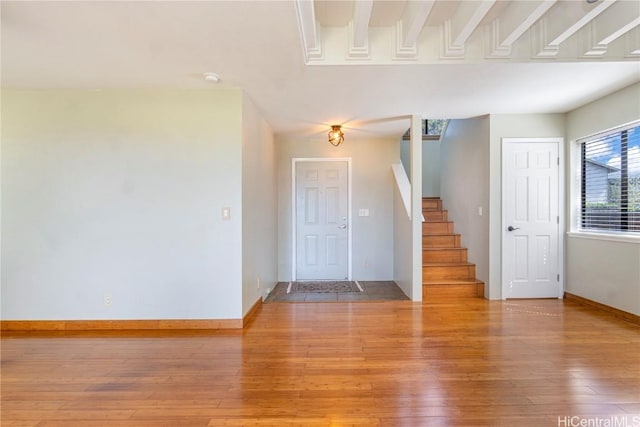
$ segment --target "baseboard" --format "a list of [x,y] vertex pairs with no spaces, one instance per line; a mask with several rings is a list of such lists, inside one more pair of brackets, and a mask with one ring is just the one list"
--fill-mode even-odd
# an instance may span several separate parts
[[640,326],[640,316],[603,304],[592,300],[569,293],[565,292],[563,297],[567,300],[571,301],[598,309],[609,313],[616,317],[621,319],[635,324]]
[[262,298],[260,297],[254,304],[244,317],[243,316],[242,322],[242,326],[243,328],[247,326],[255,317],[258,311],[261,307],[263,302]]
[[0,322],[0,330],[5,331],[88,331],[111,330],[201,330],[224,329],[242,329],[244,323],[244,319],[165,319],[161,320],[4,320]]
[[262,305],[262,298],[259,298],[242,319],[195,319],[131,320],[6,320],[0,321],[0,331],[78,331],[123,330],[204,330],[227,329],[241,329],[247,326],[253,319]]

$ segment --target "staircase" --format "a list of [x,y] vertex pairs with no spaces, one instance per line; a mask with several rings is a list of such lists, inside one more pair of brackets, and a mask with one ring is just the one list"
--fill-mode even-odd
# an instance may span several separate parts
[[422,292],[424,301],[431,301],[446,297],[484,297],[484,283],[475,278],[475,264],[469,263],[467,257],[467,249],[461,246],[461,235],[454,232],[454,223],[448,220],[448,212],[442,209],[442,201],[438,198],[427,197],[422,199],[422,209],[425,220],[422,224],[423,245],[422,258],[423,267]]

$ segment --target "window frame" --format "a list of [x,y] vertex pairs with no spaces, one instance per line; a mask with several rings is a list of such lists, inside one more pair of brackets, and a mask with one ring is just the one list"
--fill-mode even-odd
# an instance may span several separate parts
[[570,231],[566,234],[572,237],[577,237],[596,240],[615,241],[619,242],[640,243],[640,233],[629,231],[586,229],[582,229],[582,147],[583,143],[609,135],[640,126],[640,119],[628,123],[614,127],[579,138],[573,141],[571,153],[572,187],[571,185],[571,200]]

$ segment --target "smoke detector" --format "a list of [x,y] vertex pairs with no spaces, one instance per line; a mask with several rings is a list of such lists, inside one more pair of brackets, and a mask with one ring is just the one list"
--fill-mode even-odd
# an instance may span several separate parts
[[220,78],[218,74],[210,72],[207,72],[203,74],[203,76],[204,80],[210,83],[218,83],[220,82]]

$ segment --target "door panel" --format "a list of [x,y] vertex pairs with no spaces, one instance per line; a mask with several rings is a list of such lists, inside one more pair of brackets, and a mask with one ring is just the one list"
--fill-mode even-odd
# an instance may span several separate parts
[[296,224],[296,280],[343,280],[348,278],[348,165],[346,161],[296,162],[295,184]]
[[319,192],[318,188],[305,188],[305,197],[304,201],[305,205],[304,214],[304,224],[309,225],[317,225],[319,216]]
[[503,298],[529,298],[558,297],[561,293],[558,279],[559,269],[559,183],[558,142],[514,142],[503,144],[503,166],[504,180],[503,199],[504,209],[503,250],[504,277]]
[[514,239],[515,249],[514,254],[514,258],[513,262],[515,266],[514,281],[523,281],[527,280],[529,267],[528,266],[529,257],[528,252],[528,236],[515,236]]

